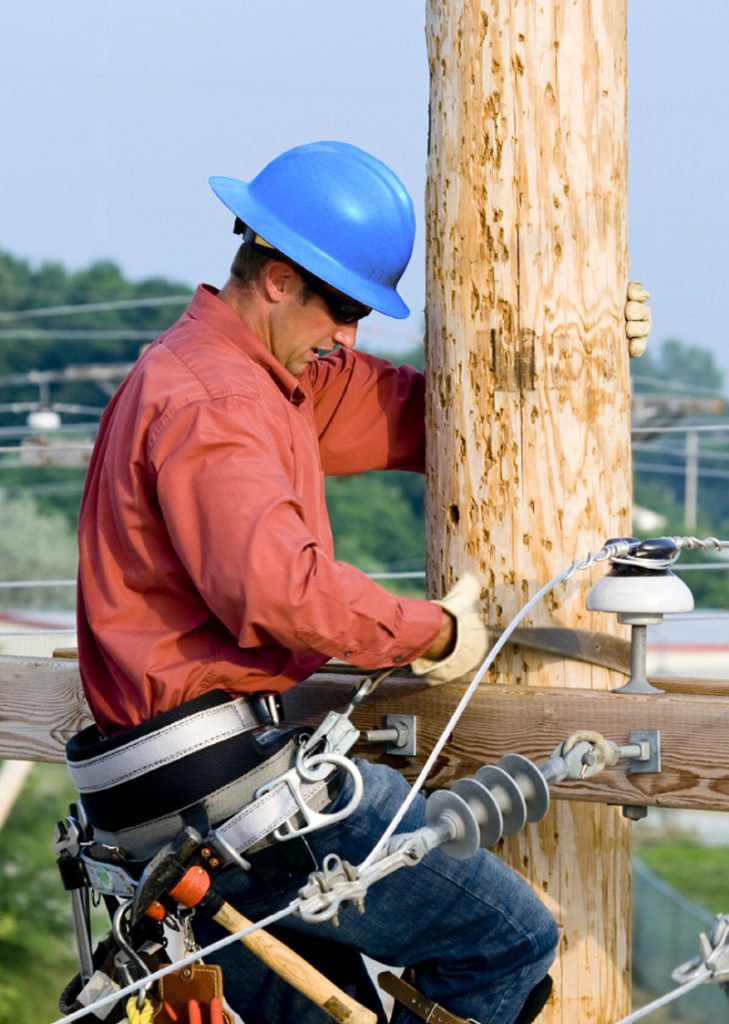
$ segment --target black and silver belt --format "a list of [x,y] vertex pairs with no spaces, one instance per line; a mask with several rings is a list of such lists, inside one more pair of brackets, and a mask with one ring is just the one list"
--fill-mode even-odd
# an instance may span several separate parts
[[[185,824],[185,813],[196,806],[204,808],[211,826],[240,853],[262,844],[274,830],[298,813],[298,805],[285,782],[253,800],[259,787],[286,771],[294,763],[298,742],[294,734],[267,730],[267,744],[261,747],[253,732],[261,725],[246,697],[233,698],[223,691],[213,691],[104,741],[93,725],[71,738],[66,748],[67,764],[98,843],[120,847],[131,861],[147,861],[165,843],[171,841]],[[320,811],[332,801],[340,782],[332,778],[302,786],[307,804]]]

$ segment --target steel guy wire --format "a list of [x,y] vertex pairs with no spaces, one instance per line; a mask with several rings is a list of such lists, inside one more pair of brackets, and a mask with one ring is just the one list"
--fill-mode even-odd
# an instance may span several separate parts
[[630,1024],[652,1013],[662,1007],[674,1001],[702,984],[711,977],[711,971],[707,969],[690,981],[669,992],[627,1016],[616,1022],[616,1024]]
[[721,540],[713,536],[701,539],[694,536],[673,536],[672,539],[679,550],[692,550],[697,549],[704,550],[711,549],[718,550],[729,549],[729,540]]

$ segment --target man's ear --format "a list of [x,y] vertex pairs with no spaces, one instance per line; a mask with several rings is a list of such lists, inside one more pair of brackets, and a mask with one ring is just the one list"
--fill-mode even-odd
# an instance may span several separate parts
[[283,301],[294,292],[298,282],[296,273],[288,263],[278,260],[269,260],[265,265],[261,273],[261,283],[266,296],[271,302],[276,303]]

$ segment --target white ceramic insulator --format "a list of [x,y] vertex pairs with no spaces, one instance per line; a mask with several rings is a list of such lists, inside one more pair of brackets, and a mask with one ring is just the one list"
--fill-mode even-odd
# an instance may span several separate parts
[[587,595],[586,606],[587,610],[629,614],[645,614],[661,616],[670,613],[688,612],[694,609],[693,595],[687,585],[673,573],[664,574],[633,576],[606,576],[590,589]]

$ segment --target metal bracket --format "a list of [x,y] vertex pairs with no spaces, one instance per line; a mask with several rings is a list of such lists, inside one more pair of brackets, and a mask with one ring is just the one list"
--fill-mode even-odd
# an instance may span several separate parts
[[628,733],[628,745],[638,745],[641,749],[640,753],[629,761],[627,770],[629,774],[650,773],[660,773],[661,766],[660,730],[633,730]]
[[373,743],[387,743],[385,753],[390,755],[414,757],[417,751],[416,726],[417,719],[415,715],[390,714],[385,717],[384,728],[368,730],[362,735],[365,741]]

